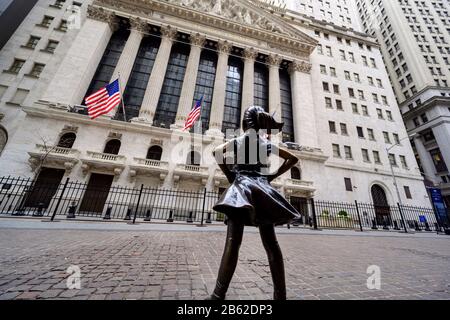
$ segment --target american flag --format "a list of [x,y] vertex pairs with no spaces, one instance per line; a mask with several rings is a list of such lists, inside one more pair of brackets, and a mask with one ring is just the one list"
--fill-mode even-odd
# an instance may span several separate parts
[[196,103],[194,107],[189,114],[185,123],[184,130],[190,129],[199,118],[201,114],[201,107],[203,100],[203,95]]
[[95,119],[101,115],[108,113],[120,104],[121,100],[121,96],[119,84],[119,79],[115,80],[115,81],[91,95],[85,98],[86,105],[88,106],[88,112],[91,119]]

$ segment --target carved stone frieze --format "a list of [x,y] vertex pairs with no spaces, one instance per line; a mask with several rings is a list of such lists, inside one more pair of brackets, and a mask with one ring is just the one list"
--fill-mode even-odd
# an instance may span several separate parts
[[309,73],[311,72],[312,64],[308,62],[304,61],[300,61],[296,60],[297,61],[293,61],[289,66],[289,71],[290,73],[295,72]]

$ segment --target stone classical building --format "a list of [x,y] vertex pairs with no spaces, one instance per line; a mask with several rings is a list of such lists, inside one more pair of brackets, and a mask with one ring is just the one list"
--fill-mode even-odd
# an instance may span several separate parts
[[450,204],[450,98],[450,3],[444,0],[430,1],[412,1],[408,0],[398,1],[375,1],[357,0],[357,6],[365,32],[377,38],[384,58],[407,130],[423,175],[430,185],[440,186],[449,208]]
[[[390,169],[393,166],[403,204],[429,206],[429,200],[404,126],[383,62],[379,47],[374,40],[348,25],[347,28],[290,10],[281,9],[256,0],[222,1],[190,0],[128,0],[64,1],[58,9],[54,0],[40,0],[0,54],[0,98],[2,145],[0,159],[0,175],[17,175],[59,181],[66,177],[108,187],[112,184],[133,186],[146,185],[184,190],[220,190],[228,185],[211,156],[211,149],[223,142],[225,130],[239,128],[244,108],[254,104],[260,105],[284,121],[283,141],[300,159],[299,166],[273,183],[284,193],[299,200],[309,198],[347,202],[359,201],[394,205],[399,201]],[[91,121],[82,105],[84,98],[120,76],[125,106],[109,114]],[[193,135],[180,131],[192,106],[203,95],[202,131]]]

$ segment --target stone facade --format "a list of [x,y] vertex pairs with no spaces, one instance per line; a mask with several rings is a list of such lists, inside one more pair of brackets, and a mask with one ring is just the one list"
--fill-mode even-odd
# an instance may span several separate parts
[[[300,160],[301,179],[292,179],[288,173],[273,183],[285,194],[298,197],[347,202],[373,202],[371,188],[375,185],[382,186],[391,205],[398,202],[390,170],[386,147],[395,146],[384,142],[383,131],[391,138],[407,136],[383,62],[379,48],[373,40],[356,31],[317,21],[292,11],[276,12],[255,1],[204,1],[110,0],[82,1],[81,28],[63,32],[45,29],[36,25],[44,15],[55,15],[52,25],[67,15],[66,6],[59,10],[49,6],[53,1],[41,0],[27,19],[0,54],[0,66],[6,71],[0,75],[0,85],[7,88],[1,99],[0,110],[5,116],[0,123],[8,133],[8,141],[0,157],[0,175],[34,176],[42,154],[48,155],[42,165],[66,170],[65,176],[74,180],[88,181],[92,173],[114,175],[114,184],[133,186],[145,185],[186,190],[216,190],[227,186],[225,177],[220,174],[211,154],[213,148],[223,142],[222,123],[226,64],[231,48],[242,49],[243,76],[242,109],[254,103],[254,61],[264,54],[268,70],[270,111],[280,115],[280,90],[278,66],[288,69],[290,78],[295,139],[289,146]],[[126,85],[142,36],[151,28],[159,28],[161,40],[139,116],[128,122],[114,120],[114,113],[91,121],[88,116],[70,111],[82,101],[111,36],[122,19],[130,21],[130,35],[115,69],[113,78],[120,70],[122,86]],[[209,130],[204,134],[186,134],[180,128],[191,105],[199,57],[205,41],[217,42],[218,59]],[[172,46],[178,33],[190,34],[191,48],[176,120],[169,129],[152,125]],[[411,205],[430,206],[411,146],[404,140],[391,151],[399,164],[395,169],[402,203]],[[39,33],[42,43],[57,36],[60,43],[53,54],[34,49],[20,47],[35,33]],[[71,149],[55,148],[46,153],[46,146],[56,145],[63,133],[76,132],[76,139]],[[101,152],[110,139],[118,139],[121,143],[120,154],[113,156]],[[148,149],[154,145],[162,147],[162,157],[158,162],[146,159]],[[193,149],[201,154],[200,166],[186,165],[186,158]],[[46,64],[38,78],[26,76],[35,61]],[[10,71],[14,58],[27,61],[17,74]],[[17,89],[29,90],[27,97],[17,103]],[[381,80],[382,86],[371,86],[367,81],[368,76]],[[386,98],[386,105],[372,100],[373,94]],[[374,62],[374,66],[364,66],[362,56]],[[351,179],[351,188],[347,191],[344,178]],[[375,161],[373,151],[378,152],[381,161]],[[383,119],[377,116],[377,109],[381,109]],[[341,50],[346,54],[346,60],[340,58]],[[404,187],[410,188],[411,196],[406,194]],[[351,73],[351,80],[346,78],[346,71]],[[352,104],[356,104],[359,111],[352,110]],[[353,90],[356,97],[351,97],[349,88]],[[351,156],[345,157],[349,147]],[[333,121],[338,129],[332,130]],[[391,116],[386,120],[387,110]]]

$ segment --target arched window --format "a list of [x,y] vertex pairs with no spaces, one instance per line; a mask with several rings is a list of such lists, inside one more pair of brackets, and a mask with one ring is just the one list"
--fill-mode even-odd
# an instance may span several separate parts
[[297,180],[301,180],[301,172],[299,168],[295,167],[294,166],[291,170],[291,179]]
[[191,151],[188,155],[187,160],[187,164],[189,165],[193,165],[200,166],[201,160],[201,155],[197,152],[195,151]]
[[76,134],[72,132],[68,132],[70,133],[66,133],[60,137],[58,144],[58,147],[66,148],[68,149],[72,148],[74,143],[76,139]]
[[8,136],[6,131],[0,127],[0,154],[1,154],[6,145],[6,144],[8,140]]
[[118,155],[121,145],[121,144],[120,140],[114,139],[107,142],[104,149],[104,153],[116,155]]
[[162,156],[162,151],[163,151],[161,147],[159,146],[154,146],[150,147],[147,154],[146,159],[153,160],[155,160],[160,161]]

